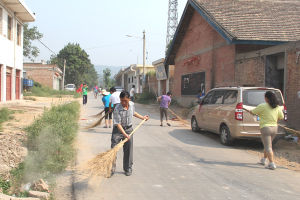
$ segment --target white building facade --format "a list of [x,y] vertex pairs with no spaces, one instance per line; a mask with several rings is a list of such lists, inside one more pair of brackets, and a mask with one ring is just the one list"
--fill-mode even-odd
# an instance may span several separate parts
[[21,83],[23,75],[23,24],[27,22],[33,22],[35,18],[34,14],[30,11],[22,0],[0,0],[0,102],[3,102],[22,98],[21,90]]
[[[135,88],[135,92],[138,93],[142,93],[143,87],[142,89],[143,74],[147,75],[147,72],[154,71],[154,66],[150,65],[145,65],[145,67],[142,65],[133,64],[131,65],[125,69],[120,70],[118,74],[114,77],[117,81],[125,90],[130,91],[134,84]],[[143,73],[143,71],[145,68],[145,73]]]

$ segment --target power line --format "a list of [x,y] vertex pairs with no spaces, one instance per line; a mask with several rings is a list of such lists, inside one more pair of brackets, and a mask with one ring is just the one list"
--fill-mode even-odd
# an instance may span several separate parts
[[45,44],[39,39],[38,40],[39,42],[51,52],[55,55],[57,56],[58,55]]

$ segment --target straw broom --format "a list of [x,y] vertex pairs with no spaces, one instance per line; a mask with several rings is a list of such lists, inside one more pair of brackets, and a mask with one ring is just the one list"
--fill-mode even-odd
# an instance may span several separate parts
[[180,121],[185,125],[187,125],[186,122],[187,121],[185,121],[173,111],[169,108],[167,109]]
[[103,120],[110,112],[107,113],[103,116],[97,121],[93,124],[85,128],[86,129],[94,128],[95,127],[101,125],[101,124]]
[[[92,176],[103,176],[107,178],[110,178],[113,164],[115,162],[117,153],[123,146],[128,140],[128,138],[125,138],[124,140],[119,143],[113,148],[103,153],[98,154],[98,155],[87,163],[87,168]],[[146,120],[143,120],[130,134],[129,136],[131,137],[137,130]]]
[[[284,126],[279,124],[277,125],[283,128],[287,131],[291,132],[296,135],[300,136],[300,131],[295,130]],[[250,111],[251,110],[249,110],[245,108],[242,109],[248,112],[253,115]]]
[[91,116],[92,117],[98,117],[102,116],[103,112],[105,112],[105,110],[102,111],[95,115]]

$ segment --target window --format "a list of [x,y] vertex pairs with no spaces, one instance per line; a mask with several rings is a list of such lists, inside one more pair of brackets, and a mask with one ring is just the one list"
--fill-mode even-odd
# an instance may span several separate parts
[[131,81],[132,83],[133,81],[133,76]]
[[236,103],[237,99],[237,96],[238,92],[234,90],[230,90],[226,91],[226,92],[224,96],[224,104],[231,104]]
[[[259,105],[260,104],[265,102],[265,93],[269,90],[244,90],[243,93],[243,101],[244,105],[255,106]],[[279,91],[272,91],[274,92],[276,96],[278,101],[279,101],[279,105],[282,106],[283,104],[283,102],[281,94]]]
[[[181,80],[181,94],[184,95],[197,95],[201,89],[205,88],[205,72],[195,72],[197,73],[185,74],[187,75],[182,75]],[[205,91],[202,92],[205,93]]]
[[215,90],[215,91],[211,99],[211,103],[209,104],[221,104],[223,103],[223,99],[225,91],[223,90]]
[[7,26],[7,38],[10,40],[12,40],[12,19],[9,15],[8,17]]
[[21,26],[18,22],[17,27],[17,45],[21,46]]
[[128,78],[128,83],[130,83],[130,78]]
[[2,20],[3,11],[1,7],[0,10],[0,35],[4,34],[2,32],[2,23],[3,25]]
[[202,105],[210,104],[214,91],[212,91],[208,93],[203,100]]

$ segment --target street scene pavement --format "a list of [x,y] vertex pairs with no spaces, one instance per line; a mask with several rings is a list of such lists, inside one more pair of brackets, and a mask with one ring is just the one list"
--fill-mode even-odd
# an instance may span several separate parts
[[[300,199],[300,174],[280,166],[275,171],[269,170],[258,164],[259,157],[248,153],[244,150],[223,146],[219,142],[204,134],[192,132],[190,128],[179,122],[173,122],[171,127],[166,126],[160,127],[158,108],[153,110],[155,106],[136,104],[136,111],[143,115],[150,114],[150,119],[134,134],[134,156],[133,173],[130,177],[124,175],[122,164],[123,153],[121,149],[118,155],[116,173],[110,178],[95,177],[89,178],[78,171],[74,173],[73,186],[74,198],[80,200],[86,199],[90,200],[97,199],[113,200],[120,199],[204,199]],[[101,100],[95,99],[90,95],[86,106],[82,106],[81,123],[81,130],[78,136],[78,152],[76,166],[82,165],[98,154],[109,149],[112,129],[101,126],[88,130],[82,129],[98,119],[90,117],[100,112],[103,108]],[[135,119],[134,126],[140,123],[140,119]]]

